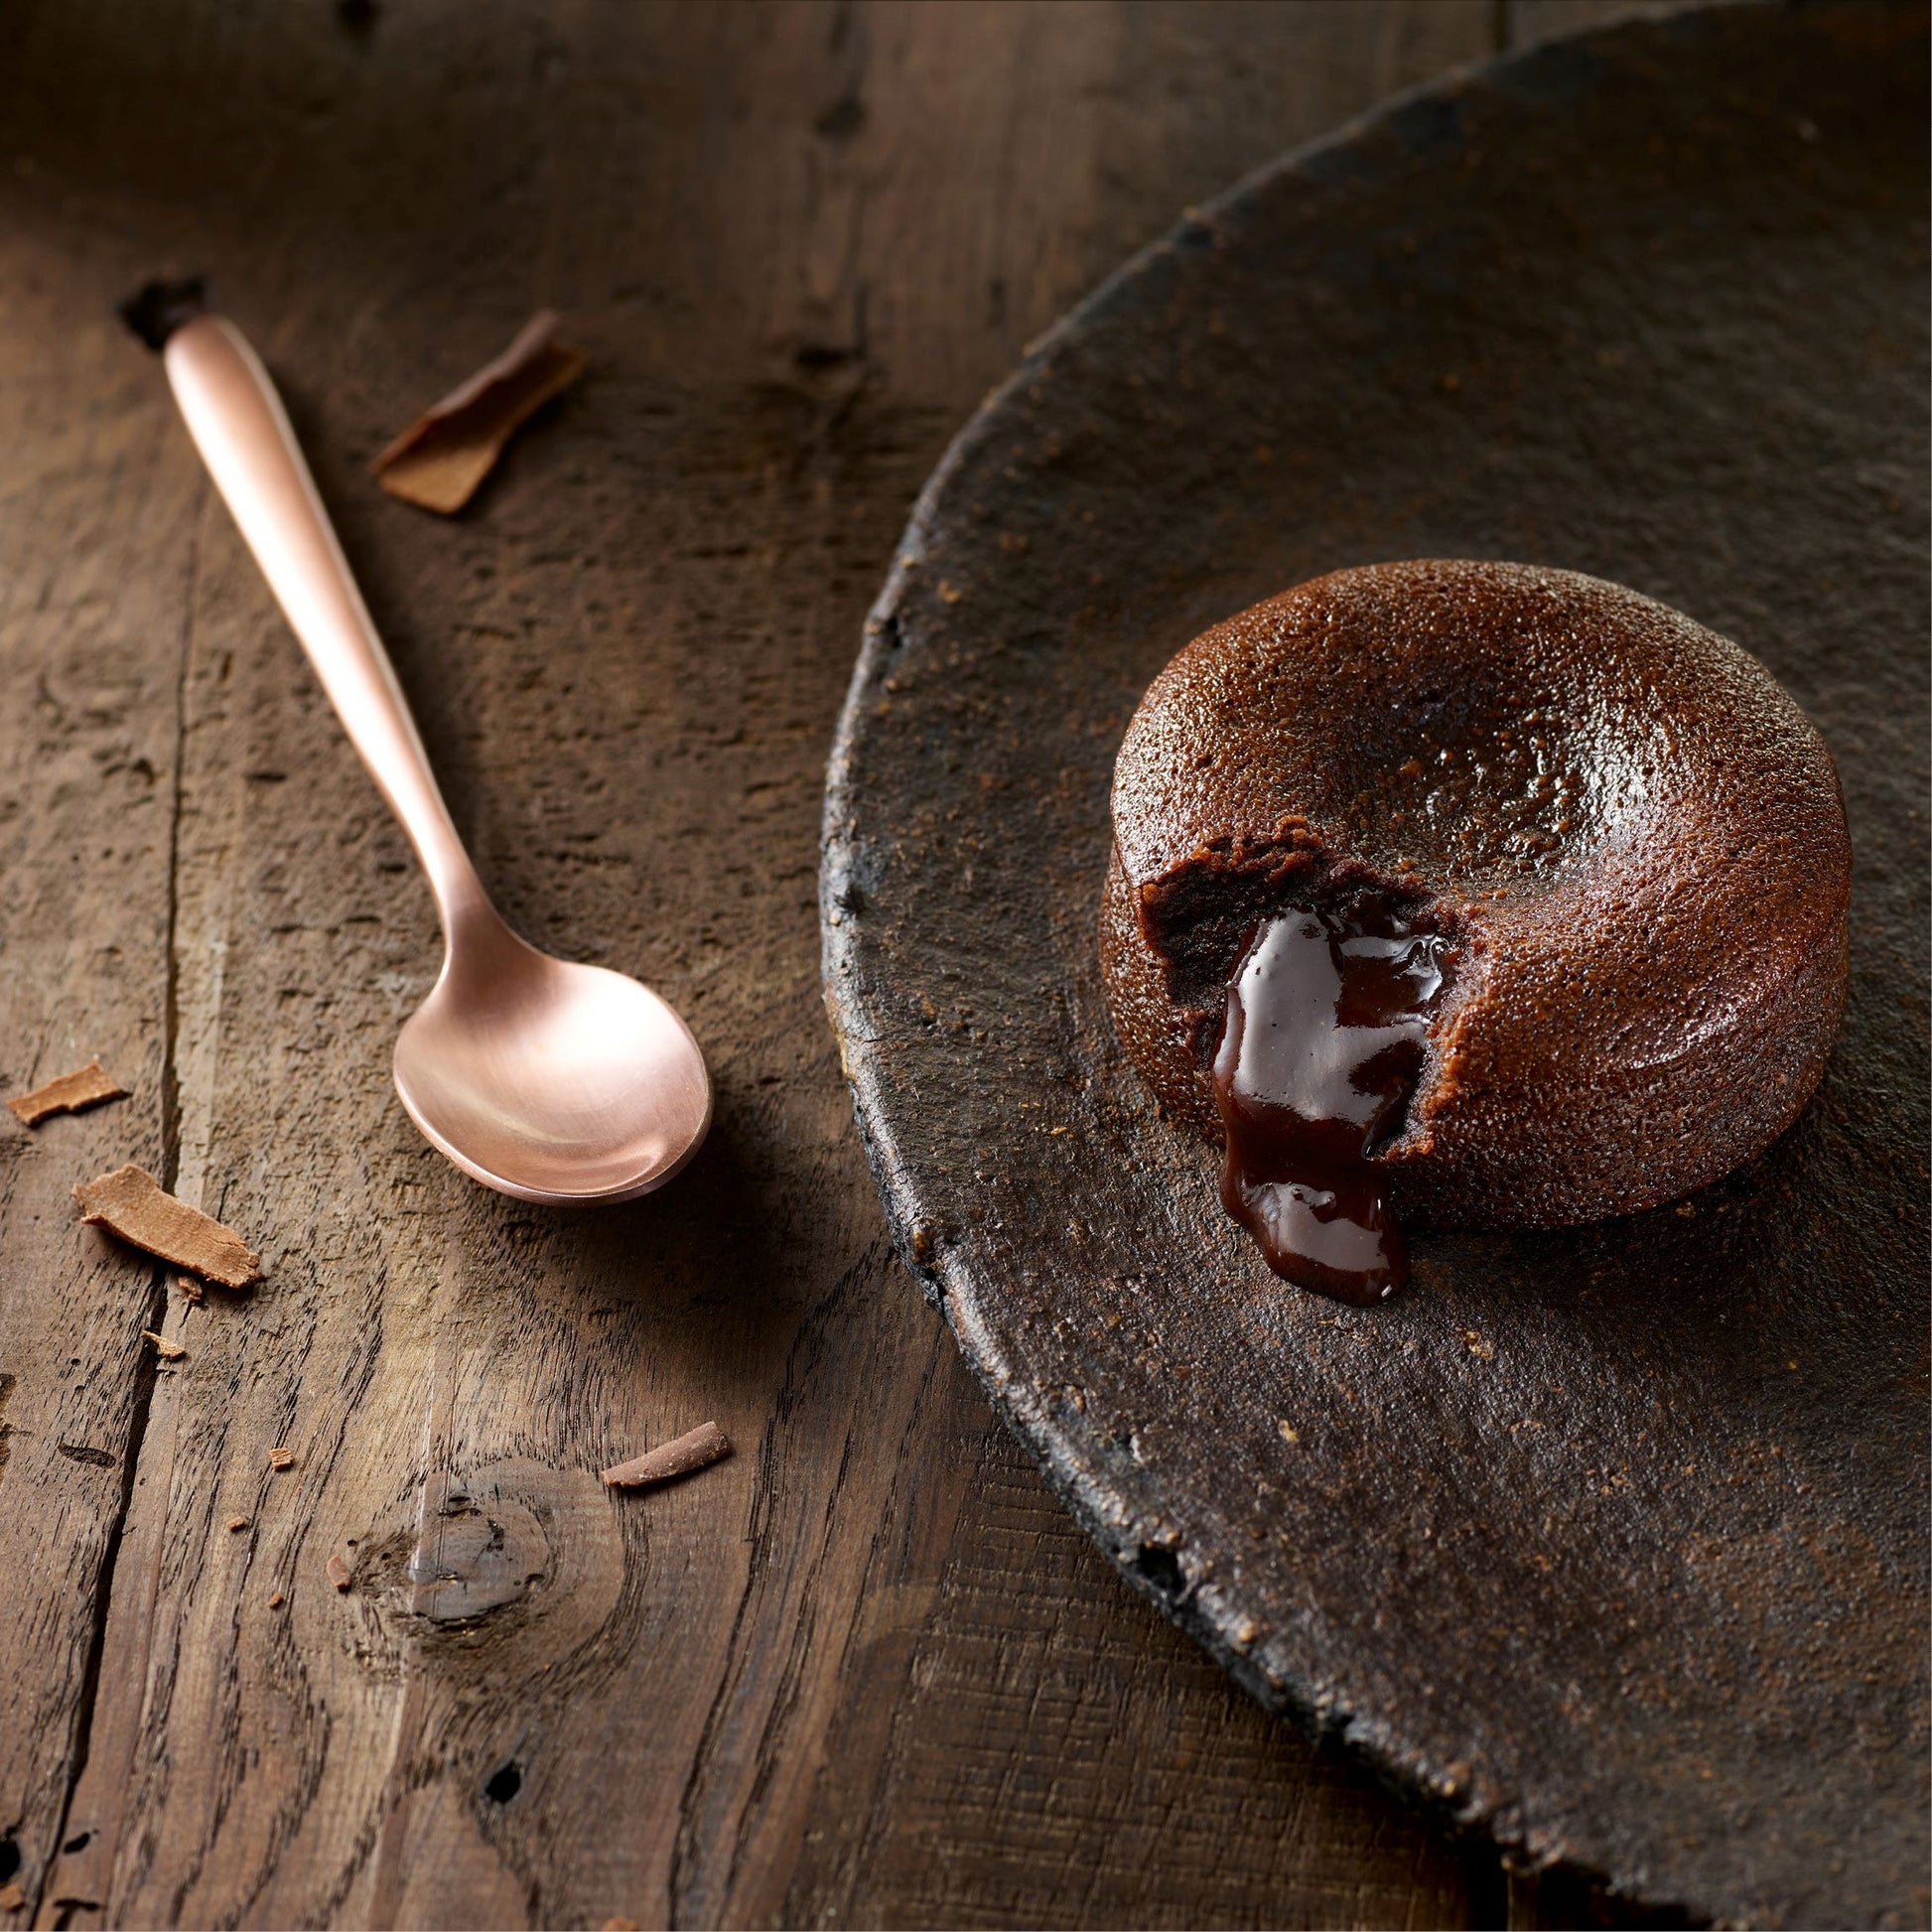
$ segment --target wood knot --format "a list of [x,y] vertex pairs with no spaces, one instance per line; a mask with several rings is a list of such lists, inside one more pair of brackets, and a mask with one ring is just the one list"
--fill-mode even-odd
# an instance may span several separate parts
[[472,1485],[456,1475],[434,1478],[423,1511],[421,1534],[407,1568],[409,1611],[441,1626],[470,1622],[522,1599],[549,1569],[550,1551],[543,1529],[528,1508],[493,1484]]

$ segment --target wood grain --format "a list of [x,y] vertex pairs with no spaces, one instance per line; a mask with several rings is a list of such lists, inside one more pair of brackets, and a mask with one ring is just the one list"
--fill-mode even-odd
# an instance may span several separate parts
[[[165,1080],[169,1035],[175,666],[185,586],[194,569],[192,506],[152,488],[162,439],[128,405],[146,371],[129,371],[110,317],[72,313],[93,254],[83,237],[57,244],[69,255],[61,275],[35,273],[47,235],[9,222],[9,272],[0,281],[0,327],[11,379],[0,385],[0,418],[12,457],[0,488],[0,1076],[13,1091],[101,1053],[134,1092],[128,1102],[27,1131],[7,1122],[0,1146],[0,1883],[18,1874],[31,1898],[54,1848],[87,1720],[99,1635],[97,1605],[134,1475],[130,1452],[158,1376],[141,1333],[163,1306],[159,1271],[76,1226],[71,1184],[127,1158],[168,1173]],[[55,379],[27,379],[45,369],[49,342],[62,344]]]
[[[106,0],[39,0],[0,22],[0,418],[12,458],[0,489],[0,1076],[17,1087],[97,1051],[135,1090],[129,1103],[0,1142],[0,1835],[39,1924],[75,1924],[1267,1923],[1455,1924],[1501,1914],[1500,1876],[1264,1716],[1121,1587],[1049,1499],[892,1260],[820,1008],[813,893],[822,762],[859,632],[912,495],[959,422],[1035,332],[1183,206],[1398,87],[1492,50],[1501,16],[1483,0],[1254,7],[394,5],[358,29],[331,8],[185,0],[159,25]],[[701,1161],[663,1196],[591,1216],[531,1209],[473,1188],[418,1141],[389,1090],[389,1045],[438,959],[429,901],[111,302],[153,272],[205,270],[275,368],[483,876],[534,942],[642,974],[688,1014],[714,1065],[719,1120]],[[440,524],[381,498],[363,466],[397,429],[547,304],[563,311],[590,374],[525,431],[465,516]],[[249,1299],[169,1297],[158,1272],[71,1225],[70,1183],[130,1159],[263,1249],[266,1279]],[[607,1493],[599,1468],[714,1416],[740,1453],[664,1491]],[[157,1369],[144,1326],[191,1350]]]

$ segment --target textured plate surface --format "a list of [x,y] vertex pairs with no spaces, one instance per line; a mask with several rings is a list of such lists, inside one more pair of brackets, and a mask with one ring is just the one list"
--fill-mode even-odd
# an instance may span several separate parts
[[[823,891],[828,997],[900,1251],[1069,1506],[1135,1582],[1266,1701],[1301,1713],[1536,1858],[1569,1857],[1646,1900],[1764,1923],[1922,1922],[1925,1911],[1926,43],[1920,9],[1725,9],[1546,47],[1413,98],[1251,181],[1132,263],[1045,341],[965,432],[923,496],[867,637],[831,769]],[[1316,572],[1380,558],[1502,555],[1600,574],[1665,599],[1759,654],[1819,723],[1841,764],[1857,857],[1850,1011],[1824,1089],[1795,1129],[1754,1166],[1674,1209],[1549,1236],[1421,1235],[1408,1297],[1372,1313],[1320,1303],[1277,1283],[1215,1204],[1212,1155],[1164,1126],[1110,1034],[1093,957],[1112,755],[1139,692],[1171,652],[1209,622]]]

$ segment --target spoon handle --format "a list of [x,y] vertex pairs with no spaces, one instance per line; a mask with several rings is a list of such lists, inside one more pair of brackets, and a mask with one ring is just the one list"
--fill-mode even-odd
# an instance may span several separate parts
[[362,760],[412,843],[431,885],[447,938],[462,914],[488,904],[444,803],[399,684],[328,517],[272,380],[244,337],[224,318],[207,314],[175,330],[163,350],[167,373],[194,441]]

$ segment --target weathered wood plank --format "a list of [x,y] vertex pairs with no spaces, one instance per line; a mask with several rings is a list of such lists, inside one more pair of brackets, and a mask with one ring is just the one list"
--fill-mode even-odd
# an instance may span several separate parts
[[[46,340],[68,345],[32,408],[112,423],[145,454],[146,492],[110,497],[92,565],[162,632],[150,763],[180,779],[173,950],[177,1185],[264,1251],[263,1286],[166,1316],[189,1356],[157,1379],[107,1607],[91,1735],[58,1855],[59,1802],[20,1805],[42,1923],[996,1922],[1459,1922],[1469,1910],[1460,1864],[1419,1823],[1267,1720],[1120,1587],[1045,1496],[891,1260],[819,1008],[813,887],[821,763],[861,621],[916,487],[959,420],[1032,335],[1180,207],[1397,86],[1489,49],[1485,3],[1233,8],[394,8],[352,33],[329,10],[184,5],[171,32],[131,35],[117,6],[67,2],[15,21],[0,99],[36,174],[0,178],[16,287],[45,293],[0,322],[0,367],[43,366]],[[122,286],[166,266],[207,268],[278,371],[483,872],[533,941],[641,973],[691,1016],[719,1082],[713,1144],[664,1196],[592,1216],[528,1209],[474,1189],[419,1144],[388,1090],[388,1045],[437,964],[428,899],[171,418],[157,371],[99,322]],[[467,517],[441,524],[379,496],[360,464],[541,302],[564,308],[592,372],[520,441]],[[119,1016],[98,1051],[161,1086],[167,908],[117,887],[77,915],[89,949],[121,943],[123,985],[50,967],[66,1011]],[[597,1469],[711,1416],[740,1453],[661,1493],[610,1495]],[[37,1653],[4,1684],[75,1725],[81,1690]],[[73,1758],[54,1725],[17,1786],[64,1795]],[[92,489],[94,457],[40,430],[40,474]],[[101,1160],[161,1158],[159,1145],[95,1142],[107,1111],[55,1127]],[[36,769],[13,785],[47,850],[66,852]],[[78,1307],[53,1241],[15,1276]],[[120,1504],[114,1487],[88,1519],[95,1565]],[[49,1362],[71,1349],[47,1318],[23,1331]],[[63,1603],[84,1665],[91,1596]],[[31,541],[74,570],[61,519]],[[20,630],[7,661],[42,662],[46,637]],[[111,937],[140,914],[147,954]]]
[[132,1158],[167,1173],[174,1154],[164,1076],[169,1023],[170,839],[176,786],[180,610],[195,564],[196,498],[157,490],[167,425],[121,352],[122,333],[98,298],[103,252],[66,234],[27,169],[8,156],[24,202],[0,229],[0,435],[10,456],[0,493],[0,1082],[10,1094],[99,1054],[132,1096],[26,1132],[8,1118],[0,1139],[0,1876],[35,1891],[61,1826],[71,1766],[91,1705],[97,1593],[133,1474],[129,1455],[156,1381],[153,1353],[139,1338],[162,1305],[157,1266],[76,1223],[71,1184]]

